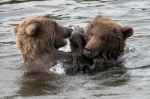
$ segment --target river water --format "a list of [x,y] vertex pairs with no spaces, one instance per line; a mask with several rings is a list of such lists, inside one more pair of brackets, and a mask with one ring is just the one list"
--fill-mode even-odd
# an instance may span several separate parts
[[[0,0],[0,99],[150,99],[150,43],[149,45],[150,39],[150,1],[148,0]],[[16,48],[15,39],[10,32],[11,28],[15,25],[19,23],[23,19],[34,15],[51,17],[55,20],[60,24],[67,26],[72,25],[77,25],[85,28],[87,24],[97,13],[117,21],[122,24],[130,26],[134,28],[134,35],[127,40],[126,52],[124,56],[125,60],[125,66],[128,68],[126,72],[114,71],[108,71],[99,73],[95,75],[77,75],[73,76],[61,75],[50,75],[51,80],[42,82],[41,80],[37,82],[31,79],[22,81],[22,71],[21,67],[23,62],[21,56],[19,52]]]

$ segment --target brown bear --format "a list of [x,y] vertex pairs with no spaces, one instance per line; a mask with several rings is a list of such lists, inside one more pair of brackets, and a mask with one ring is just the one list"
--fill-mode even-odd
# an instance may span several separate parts
[[13,29],[13,32],[16,38],[16,43],[18,47],[19,51],[20,50],[23,57],[24,62],[25,66],[25,73],[35,73],[40,72],[49,73],[49,68],[56,64],[58,60],[59,61],[71,60],[72,58],[71,54],[66,52],[59,51],[58,48],[65,46],[67,42],[64,40],[71,36],[72,29],[58,25],[57,22],[54,21],[50,19],[43,17],[30,17],[26,19]]
[[[97,69],[101,71],[102,70],[110,68],[114,66],[120,66],[122,67],[120,57],[123,55],[126,39],[129,37],[133,35],[133,29],[130,27],[124,27],[112,20],[99,15],[95,17],[94,20],[89,23],[87,28],[85,32],[84,33],[82,32],[74,34],[73,35],[71,39],[72,40],[78,44],[78,46],[83,46],[71,53],[83,52],[76,56],[73,56],[78,60],[77,62],[79,63],[81,59],[82,58],[78,58],[79,56],[91,58],[93,61],[93,65],[92,65],[89,67],[88,65],[83,67],[83,66],[81,67],[79,66],[75,68],[90,68],[94,70],[98,70]],[[80,42],[84,42],[85,39],[85,45],[84,45]],[[78,37],[78,40],[80,37],[80,40],[76,41]],[[89,61],[88,59],[87,61]]]
[[107,18],[105,18],[101,16],[96,16],[92,22],[90,23],[89,24],[85,33],[85,35],[86,45],[84,49],[84,53],[87,57],[94,58],[105,58],[109,59],[116,60],[123,54],[125,45],[125,42],[127,38],[133,35],[133,29],[130,27],[124,27],[120,25],[114,21],[111,20]]

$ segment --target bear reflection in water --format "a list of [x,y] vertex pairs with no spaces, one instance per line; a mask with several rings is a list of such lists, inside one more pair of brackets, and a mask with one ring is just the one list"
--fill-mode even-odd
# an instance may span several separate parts
[[33,73],[29,75],[24,75],[23,73],[23,75],[19,80],[19,85],[20,87],[17,93],[22,96],[34,96],[45,95],[54,94],[52,95],[60,93],[63,90],[64,86],[64,75],[50,74],[52,75],[50,75],[46,73]]

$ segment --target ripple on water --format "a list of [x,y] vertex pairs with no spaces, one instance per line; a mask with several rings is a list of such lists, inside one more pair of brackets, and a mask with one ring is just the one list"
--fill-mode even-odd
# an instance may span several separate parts
[[[56,99],[71,99],[69,98],[78,99],[100,99],[98,98],[107,99],[150,99],[150,76],[149,69],[150,61],[149,63],[150,55],[150,43],[149,45],[150,33],[149,34],[150,26],[149,27],[150,20],[150,4],[149,0],[86,0],[0,0],[0,74],[0,98],[4,98],[9,99],[16,98],[25,99],[23,98],[32,99],[39,99],[43,98]],[[10,32],[11,28],[21,22],[26,17],[35,15],[40,16],[45,16],[49,18],[55,19],[57,22],[66,26],[73,25],[78,25],[82,27],[86,27],[88,22],[97,14],[100,14],[107,17],[112,19],[126,26],[127,25],[133,27],[135,32],[134,36],[127,40],[127,45],[126,52],[124,56],[126,60],[125,66],[128,68],[127,72],[115,71],[108,71],[96,74],[97,75],[84,75],[68,76],[58,75],[61,77],[48,76],[48,77],[52,77],[50,81],[44,81],[40,80],[36,81],[32,79],[22,77],[22,69],[21,71],[22,64],[22,60],[21,56],[16,48],[15,39]],[[69,50],[69,47],[64,48]],[[46,78],[47,76],[43,76]]]

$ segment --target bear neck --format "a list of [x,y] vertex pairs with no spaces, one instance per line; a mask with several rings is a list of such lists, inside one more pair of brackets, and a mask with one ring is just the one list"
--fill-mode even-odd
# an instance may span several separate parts
[[52,62],[64,60],[70,60],[71,58],[71,54],[68,52],[66,52],[60,51],[55,48],[51,48],[51,50],[47,50],[43,51],[45,50],[40,51],[38,50],[39,51],[34,51],[34,50],[29,52],[29,51],[26,53],[21,53],[23,54],[24,62],[27,63],[31,63],[36,61],[37,60],[41,61],[42,62],[44,63],[42,64],[49,64],[49,62]]
[[[49,51],[47,51],[43,53],[38,54],[40,53],[37,54],[39,55],[33,54],[33,56],[32,57],[24,56],[23,54],[24,61],[24,65],[26,66],[23,66],[25,73],[29,74],[32,73],[37,73],[41,72],[41,73],[45,72],[46,73],[50,73],[49,69],[59,62],[62,62],[66,64],[67,63],[69,63],[73,60],[71,60],[72,58],[71,53],[67,52],[63,52],[56,49],[52,49]],[[30,52],[29,54],[31,54]]]

